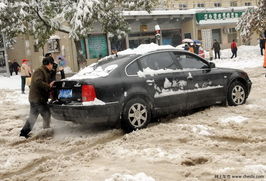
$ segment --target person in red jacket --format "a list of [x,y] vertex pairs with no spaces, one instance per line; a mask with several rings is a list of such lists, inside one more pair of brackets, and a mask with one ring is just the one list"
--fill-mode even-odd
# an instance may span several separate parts
[[232,53],[231,60],[234,56],[237,57],[237,45],[234,39],[233,42],[231,44],[231,49]]

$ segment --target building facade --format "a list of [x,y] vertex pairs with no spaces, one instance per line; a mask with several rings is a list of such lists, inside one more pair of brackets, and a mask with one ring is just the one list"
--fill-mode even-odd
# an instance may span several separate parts
[[195,8],[201,9],[208,8],[218,8],[222,7],[226,8],[233,7],[250,6],[254,6],[258,5],[259,0],[189,0],[191,1],[185,0],[165,0],[163,9],[164,8],[169,9],[174,9],[185,10]]
[[[28,36],[21,36],[17,38],[17,42],[12,49],[8,49],[7,53],[10,60],[17,59],[20,64],[19,60],[24,58],[29,59],[33,69],[37,68],[41,63],[44,53],[51,52],[56,61],[58,56],[64,56],[67,61],[67,66],[71,68],[74,72],[78,71],[82,67],[92,63],[105,56],[112,54],[113,50],[118,51],[124,50],[128,48],[135,48],[141,44],[145,43],[158,43],[162,45],[169,45],[176,46],[182,43],[183,38],[188,38],[202,41],[205,50],[210,50],[214,39],[215,39],[220,43],[222,48],[230,48],[230,44],[234,38],[240,46],[242,43],[239,34],[235,29],[236,24],[239,18],[245,11],[248,7],[231,7],[229,8],[211,8],[187,10],[161,10],[152,11],[150,14],[145,11],[132,11],[124,12],[125,18],[129,25],[131,30],[124,38],[117,40],[109,39],[107,35],[101,31],[101,26],[96,24],[93,31],[85,38],[80,41],[80,47],[76,48],[74,41],[68,37],[68,34],[58,32],[48,40],[48,42],[43,49],[37,49],[34,45],[34,40]],[[87,61],[79,65],[77,62],[77,49]],[[257,45],[257,36],[253,35],[249,44],[253,45]],[[160,27],[160,31],[155,31],[156,27]],[[0,60],[1,58],[1,51],[0,53]]]

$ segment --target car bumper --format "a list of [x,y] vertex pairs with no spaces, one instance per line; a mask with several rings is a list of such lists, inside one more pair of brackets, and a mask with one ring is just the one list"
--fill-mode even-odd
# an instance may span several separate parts
[[59,120],[70,121],[81,124],[87,124],[108,123],[115,123],[118,119],[119,121],[120,113],[120,107],[118,102],[113,102],[115,103],[109,103],[102,105],[92,105],[88,106],[80,105],[67,105],[49,104],[51,113],[54,118]]

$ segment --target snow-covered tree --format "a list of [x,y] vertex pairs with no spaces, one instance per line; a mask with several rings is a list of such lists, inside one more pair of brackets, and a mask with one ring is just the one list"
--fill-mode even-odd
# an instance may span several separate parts
[[0,30],[6,37],[8,45],[12,45],[15,41],[16,37],[21,34],[25,34],[33,36],[36,42],[35,42],[38,47],[42,47],[47,41],[51,35],[58,31],[69,33],[69,36],[78,42],[79,39],[87,36],[93,29],[93,25],[97,23],[101,24],[103,32],[107,33],[114,38],[120,38],[129,30],[128,25],[122,15],[122,10],[139,10],[137,9],[151,11],[151,9],[158,0],[0,0]]
[[266,28],[266,0],[260,0],[259,2],[259,6],[255,8],[249,8],[244,14],[239,21],[236,27],[236,29],[240,31],[240,35],[244,41],[245,41],[249,40],[251,35],[255,32],[259,33],[257,34],[262,34],[265,32]]

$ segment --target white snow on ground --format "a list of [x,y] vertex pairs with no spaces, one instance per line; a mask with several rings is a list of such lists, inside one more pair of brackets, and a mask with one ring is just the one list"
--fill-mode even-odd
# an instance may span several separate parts
[[258,46],[245,46],[243,45],[238,47],[238,51],[237,52],[238,56],[237,57],[232,59],[230,58],[232,54],[231,49],[227,49],[221,50],[221,59],[219,59],[213,60],[217,67],[237,68],[240,69],[248,68],[261,67],[263,64],[263,56],[260,55],[260,47]]
[[20,75],[18,75],[7,77],[0,75],[0,89],[9,89],[13,90],[16,89],[20,89],[21,87],[21,79]]
[[105,181],[155,181],[155,179],[152,179],[154,178],[148,176],[144,173],[139,173],[133,176],[128,174],[117,174],[119,173],[115,174],[109,179],[105,179]]
[[219,121],[223,123],[227,123],[231,122],[238,123],[242,123],[246,121],[247,119],[248,121],[248,118],[241,116],[233,116],[231,117],[221,118]]

